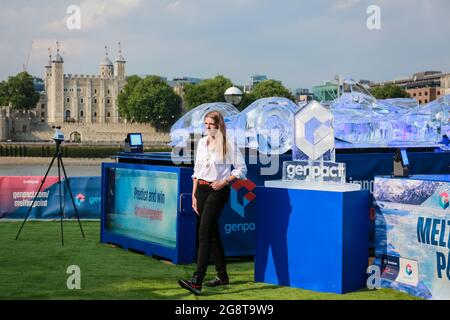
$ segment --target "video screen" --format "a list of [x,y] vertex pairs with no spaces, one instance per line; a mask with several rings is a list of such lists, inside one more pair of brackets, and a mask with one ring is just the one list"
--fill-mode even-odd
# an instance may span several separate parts
[[178,174],[174,172],[166,172],[119,168],[108,168],[107,173],[108,186],[106,197],[106,230],[131,238],[155,243],[170,248],[175,248],[176,244],[178,179]]
[[142,145],[142,135],[140,134],[130,134],[130,145],[133,146],[138,146]]

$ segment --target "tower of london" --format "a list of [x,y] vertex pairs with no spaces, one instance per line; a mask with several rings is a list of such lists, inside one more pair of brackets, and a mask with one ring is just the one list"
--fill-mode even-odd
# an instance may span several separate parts
[[64,61],[59,51],[59,45],[57,41],[56,53],[53,57],[49,48],[49,59],[48,63],[45,67],[44,82],[45,86],[45,92],[37,110],[40,114],[36,115],[46,122],[51,123],[74,122],[89,124],[94,123],[121,123],[118,111],[118,95],[122,89],[126,85],[125,66],[126,62],[121,52],[120,43],[118,53],[114,65],[109,58],[107,49],[105,46],[105,56],[100,63],[98,75],[90,75],[64,74]]

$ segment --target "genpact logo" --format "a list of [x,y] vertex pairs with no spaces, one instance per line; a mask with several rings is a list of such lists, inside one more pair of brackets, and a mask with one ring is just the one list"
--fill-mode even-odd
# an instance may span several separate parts
[[248,231],[255,231],[255,223],[239,223],[237,224],[227,224],[224,226],[226,235],[227,234],[229,234],[232,232],[240,232],[245,233]]
[[[257,186],[249,179],[244,180],[238,180],[231,185],[231,208],[236,212],[242,217],[244,218],[245,212],[245,208],[249,203],[255,199],[256,195],[251,191]],[[243,198],[243,206],[238,201],[238,191],[242,188],[246,188],[249,192],[246,193]]]
[[445,191],[439,194],[439,203],[440,205],[444,210],[448,208],[449,206],[449,194]]
[[337,177],[342,177],[345,173],[344,168],[336,166],[334,167],[328,167],[324,166],[322,167],[318,166],[314,166],[308,165],[309,166],[297,165],[288,165],[286,169],[287,174],[288,178],[293,179],[297,175],[303,175],[307,176],[311,175],[315,177],[319,177],[319,176],[336,178]]
[[85,195],[81,193],[79,193],[75,198],[75,202],[77,206],[81,206],[82,204],[85,200]]
[[334,130],[332,125],[333,115],[329,110],[316,101],[312,101],[307,105],[300,109],[294,116],[294,145],[312,160],[316,160],[330,150],[334,149]]
[[405,268],[405,272],[407,276],[411,276],[413,272],[412,267],[410,264],[407,264]]

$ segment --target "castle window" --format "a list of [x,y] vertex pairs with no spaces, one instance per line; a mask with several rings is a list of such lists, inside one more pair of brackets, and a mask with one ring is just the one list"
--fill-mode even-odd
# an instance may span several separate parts
[[110,90],[108,88],[107,92],[108,96],[110,94]]
[[70,110],[66,110],[65,114],[66,118],[67,121],[70,117],[71,115],[71,114]]
[[94,103],[97,103],[97,99],[94,99]]
[[44,109],[45,107],[45,105],[43,104],[41,104],[41,108]]
[[67,102],[70,102],[70,98],[67,98]]
[[94,117],[98,116],[97,115],[96,111],[95,113],[94,111]]
[[41,112],[41,117],[44,117],[45,116],[45,112]]
[[95,90],[94,88],[94,94],[98,93],[97,92],[96,88]]
[[83,98],[82,99],[81,97],[80,102],[83,103]]
[[81,92],[81,89],[79,88],[76,90],[79,92]]
[[82,109],[80,112],[80,117],[83,117],[84,115],[84,113]]
[[111,103],[110,102],[110,99],[107,99],[107,104]]
[[107,117],[110,117],[110,112],[108,112],[107,115]]

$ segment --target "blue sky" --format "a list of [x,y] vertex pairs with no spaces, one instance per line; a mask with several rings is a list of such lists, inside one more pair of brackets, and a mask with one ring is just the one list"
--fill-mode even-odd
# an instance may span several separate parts
[[[55,41],[59,39],[65,62],[65,73],[80,74],[97,74],[100,61],[104,55],[104,46],[108,44],[111,60],[116,56],[118,40],[122,43],[123,54],[127,61],[127,74],[156,74],[170,78],[184,76],[207,78],[221,73],[237,84],[247,83],[251,74],[265,74],[270,78],[281,80],[288,88],[311,87],[339,74],[355,78],[377,81],[394,79],[425,70],[440,70],[450,73],[450,0],[337,0],[333,1],[269,0],[101,0],[63,1],[59,0],[17,1],[0,0],[0,81],[22,70],[32,39],[34,43],[27,71],[41,77],[47,58],[49,45],[55,50]],[[368,5],[378,5],[381,10],[381,30],[369,30],[365,24],[369,16],[366,12]],[[66,26],[69,5],[78,5],[81,9],[81,30],[69,30]]]

